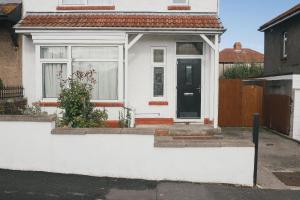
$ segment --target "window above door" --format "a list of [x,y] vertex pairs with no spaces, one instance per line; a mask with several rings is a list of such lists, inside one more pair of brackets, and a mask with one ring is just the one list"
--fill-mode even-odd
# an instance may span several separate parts
[[188,5],[189,4],[189,0],[172,0],[172,4],[175,5]]

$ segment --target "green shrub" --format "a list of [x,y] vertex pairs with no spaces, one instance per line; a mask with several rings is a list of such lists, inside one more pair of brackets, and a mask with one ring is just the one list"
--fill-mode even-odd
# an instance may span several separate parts
[[94,110],[94,105],[91,101],[91,92],[95,83],[95,79],[93,78],[94,70],[89,71],[85,72],[78,71],[73,73],[71,77],[67,79],[63,80],[61,78],[61,91],[60,95],[58,99],[59,103],[59,108],[63,109],[63,115],[59,126],[64,126],[76,128],[102,127],[103,127],[108,116],[106,110]]
[[224,77],[227,79],[245,79],[250,78],[259,77],[263,75],[263,68],[258,64],[257,64],[254,63],[249,66],[244,64],[236,64],[232,67],[227,69],[224,73]]
[[27,104],[27,100],[25,99],[8,99],[4,100],[0,100],[0,114],[5,115],[21,115]]
[[129,128],[130,126],[132,117],[131,116],[131,109],[124,107],[123,106],[123,111],[120,111],[119,114],[119,126],[122,128]]
[[40,116],[43,115],[48,115],[48,113],[46,112],[42,112],[41,105],[40,107],[40,102],[36,102],[31,105],[33,106],[28,106],[28,104],[22,112],[23,115]]

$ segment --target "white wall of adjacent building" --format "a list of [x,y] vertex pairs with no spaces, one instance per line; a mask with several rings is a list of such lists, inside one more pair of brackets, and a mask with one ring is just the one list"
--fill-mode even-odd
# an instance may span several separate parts
[[193,148],[154,148],[154,135],[106,134],[68,135],[54,135],[50,133],[54,126],[54,122],[25,122],[9,121],[11,122],[0,121],[0,168],[14,170],[41,171],[59,173],[88,175],[92,176],[107,177],[130,178],[136,179],[159,180],[187,181],[194,182],[217,183],[225,183],[251,186],[253,183],[253,171],[254,149],[252,146],[238,147],[215,147]]
[[[170,12],[167,8],[171,5],[175,5],[172,0],[125,0],[127,1],[121,0],[113,0],[113,5],[115,5],[116,11],[142,12]],[[23,0],[23,8],[24,13],[29,12],[52,12],[56,11],[57,6],[61,5],[61,0]],[[218,12],[218,0],[186,0],[190,3],[186,4],[191,6],[191,10],[185,11],[183,12],[197,12],[214,13]]]

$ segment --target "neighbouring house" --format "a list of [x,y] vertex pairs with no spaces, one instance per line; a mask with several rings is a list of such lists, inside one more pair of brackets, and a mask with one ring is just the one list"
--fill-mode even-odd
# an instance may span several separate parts
[[0,78],[4,83],[5,85],[12,86],[17,86],[21,85],[22,81],[21,56],[21,43],[21,38],[14,32],[13,26],[21,19],[22,9],[21,0],[2,0],[0,3],[0,48],[1,46],[0,55]]
[[252,49],[246,48],[242,48],[242,44],[240,42],[236,42],[233,47],[234,48],[226,48],[221,51],[219,56],[220,60],[219,62],[220,64],[220,77],[223,77],[226,70],[233,67],[233,66],[242,65],[250,66],[254,65],[263,68],[264,62],[264,55],[261,53]]
[[96,73],[96,83],[92,96],[96,106],[107,110],[109,115],[109,121],[116,122],[123,107],[133,108],[133,117],[136,124],[172,124],[176,122],[189,122],[218,125],[219,40],[221,35],[225,30],[218,16],[219,4],[218,0],[152,0],[151,2],[144,0],[60,0],[56,1],[46,0],[23,0],[23,18],[15,27],[17,33],[23,34],[23,83],[29,103],[40,101],[40,105],[48,112],[57,112],[57,98],[60,91],[58,73],[62,72],[64,78],[70,76],[73,71],[94,69]]
[[295,139],[300,140],[300,55],[300,42],[299,38],[300,34],[300,3],[294,7],[268,22],[260,27],[259,31],[264,32],[265,36],[265,57],[264,74],[266,81],[266,89],[265,93],[269,96],[266,101],[266,105],[270,105],[266,109],[266,123],[268,127],[284,133]]

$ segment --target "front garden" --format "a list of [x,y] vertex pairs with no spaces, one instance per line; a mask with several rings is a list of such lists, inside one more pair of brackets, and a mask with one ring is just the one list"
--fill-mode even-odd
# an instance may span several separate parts
[[[107,127],[108,114],[106,108],[100,109],[95,107],[95,104],[91,101],[92,91],[96,82],[94,78],[95,70],[90,70],[85,72],[79,71],[74,72],[70,78],[63,79],[61,74],[58,74],[60,82],[60,92],[58,100],[58,107],[61,111],[57,117],[56,124],[57,127],[66,128],[98,128]],[[49,114],[41,110],[40,102],[33,103],[32,106],[28,106],[25,98],[8,98],[0,100],[0,115],[10,115],[41,116],[46,116]],[[119,122],[118,127],[123,128],[129,127],[131,123],[131,118],[130,109],[123,107],[123,111],[119,111]],[[0,81],[0,88],[4,87],[2,81]]]

